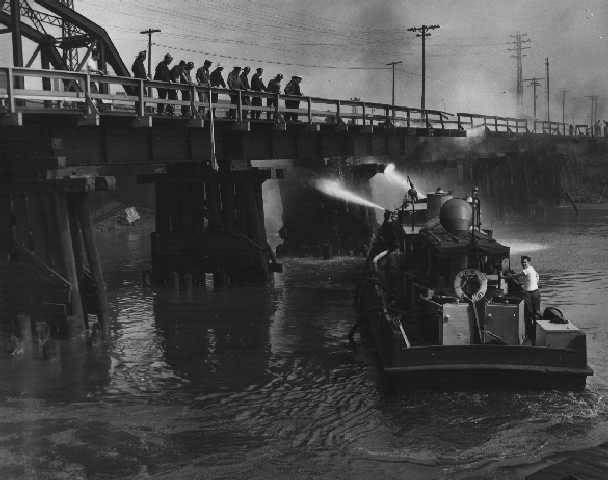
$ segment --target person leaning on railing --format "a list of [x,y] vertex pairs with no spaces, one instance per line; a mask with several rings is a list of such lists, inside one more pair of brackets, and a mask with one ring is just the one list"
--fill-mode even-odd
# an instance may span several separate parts
[[[275,94],[280,94],[281,82],[283,78],[283,74],[279,73],[274,78],[269,81],[267,88],[267,92]],[[269,107],[269,111],[267,113],[267,119],[269,120],[274,117],[274,110],[278,108],[277,97],[272,96],[267,98],[267,106]]]
[[[240,76],[241,72],[241,66],[234,66],[232,71],[228,75],[227,80],[228,88],[231,90],[242,90],[242,81]],[[239,94],[231,92],[230,95],[230,100],[232,105],[236,105],[238,109],[230,108],[229,113],[229,118],[234,119],[238,117],[240,111],[239,102]]]
[[[226,84],[222,75],[223,67],[224,66],[218,65],[210,75],[210,87],[219,87],[226,88]],[[218,95],[217,91],[211,92],[211,101],[213,105],[217,104],[218,100]],[[216,108],[214,106],[213,111],[214,116],[215,114]]]
[[[241,88],[246,91],[251,89],[249,82],[248,76],[250,72],[251,68],[245,65],[240,76],[241,82]],[[250,96],[242,94],[242,105],[250,105]],[[244,110],[242,115],[243,119],[246,119],[248,115],[248,111]]]
[[[290,81],[286,86],[284,90],[285,95],[294,96],[302,96],[300,85],[302,77],[294,75]],[[300,101],[295,99],[286,99],[285,102],[286,109],[295,110],[299,109]],[[286,120],[298,121],[298,114],[294,112],[287,112],[285,116]]]
[[[183,60],[179,60],[181,61],[170,70],[170,77],[171,83],[177,84],[181,83],[181,79],[182,73],[186,66],[186,62]],[[169,100],[178,100],[178,93],[177,89],[169,89],[167,95]],[[167,107],[167,113],[170,115],[174,115],[174,110],[175,108],[173,104],[169,104]]]
[[[267,90],[264,84],[262,79],[263,69],[257,67],[256,72],[252,77],[251,84],[251,90],[258,92],[263,92]],[[251,106],[262,107],[262,98],[258,96],[253,96],[251,102]],[[251,115],[252,119],[260,119],[261,115],[261,110],[254,110]]]
[[[191,100],[190,85],[194,84],[191,76],[191,72],[194,67],[194,62],[187,62],[184,66],[180,73],[180,83],[188,86],[188,88],[183,89],[181,92],[181,99],[184,101]],[[191,105],[182,105],[181,107],[182,117],[189,117],[194,112],[191,112]]]
[[[171,75],[169,66],[174,58],[168,53],[167,53],[164,58],[156,67],[155,71],[154,80],[162,82],[171,83]],[[158,95],[159,99],[163,100],[167,98],[167,89],[161,88],[157,88]],[[165,103],[157,103],[157,114],[163,114],[165,110]],[[169,111],[169,108],[166,109]]]
[[[203,66],[199,68],[196,72],[196,80],[199,86],[204,87],[210,87],[210,74],[209,67],[211,66],[212,62],[206,59],[204,62]],[[205,109],[207,106],[209,101],[209,97],[207,92],[203,90],[198,93],[200,105],[199,108],[200,115],[204,115]]]

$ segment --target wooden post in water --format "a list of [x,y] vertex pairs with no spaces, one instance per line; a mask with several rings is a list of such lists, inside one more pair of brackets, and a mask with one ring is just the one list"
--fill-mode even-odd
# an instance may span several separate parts
[[101,263],[95,240],[92,222],[90,215],[88,197],[85,192],[77,204],[78,210],[78,219],[83,232],[84,245],[89,265],[91,269],[96,285],[96,293],[98,305],[98,319],[103,331],[107,332],[109,320],[109,310],[105,285]]
[[84,328],[84,313],[82,308],[81,295],[72,241],[66,197],[65,193],[56,193],[53,195],[56,224],[59,242],[59,246],[65,270],[66,276],[71,285],[71,314],[67,320],[69,335],[76,335],[81,333]]

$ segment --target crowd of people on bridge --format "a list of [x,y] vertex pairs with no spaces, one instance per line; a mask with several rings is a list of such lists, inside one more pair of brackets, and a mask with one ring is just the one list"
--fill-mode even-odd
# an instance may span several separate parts
[[[205,59],[203,65],[195,70],[195,64],[184,60],[174,63],[172,55],[168,52],[156,66],[153,77],[146,69],[145,63],[148,52],[141,50],[131,67],[135,78],[146,79],[188,86],[213,87],[211,91],[198,91],[199,113],[208,115],[211,103],[215,114],[220,89],[227,89],[230,97],[230,107],[227,114],[230,119],[244,118],[249,118],[258,120],[262,118],[263,98],[266,97],[266,120],[274,119],[278,109],[278,99],[276,95],[280,94],[284,74],[278,73],[265,85],[263,77],[264,70],[259,66],[250,79],[251,67],[234,66],[225,79],[223,75],[224,67],[218,63],[212,70],[213,61]],[[294,74],[283,90],[284,94],[294,97],[285,100],[285,108],[290,111],[299,109],[300,101],[297,97],[302,97],[300,85],[303,78]],[[162,88],[157,88],[158,98],[164,100],[178,100],[191,101],[191,88]],[[156,114],[176,115],[174,105],[170,103],[157,103]],[[193,117],[192,104],[183,104],[181,108],[181,116],[186,117]],[[285,114],[285,120],[298,121],[298,114],[292,111]],[[256,95],[256,91],[274,95]]]

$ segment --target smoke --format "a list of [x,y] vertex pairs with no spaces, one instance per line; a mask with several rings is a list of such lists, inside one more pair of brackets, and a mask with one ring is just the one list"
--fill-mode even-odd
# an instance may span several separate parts
[[361,205],[380,210],[385,210],[385,208],[346,189],[339,181],[326,179],[320,179],[315,182],[315,188],[326,195]]
[[408,191],[408,183],[406,178],[400,174],[395,171],[395,166],[392,162],[391,164],[387,165],[383,173],[387,180],[393,184],[401,186],[404,190]]

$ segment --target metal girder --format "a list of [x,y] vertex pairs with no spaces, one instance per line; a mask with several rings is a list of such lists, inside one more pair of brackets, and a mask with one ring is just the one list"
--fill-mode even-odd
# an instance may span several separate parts
[[[49,60],[55,69],[67,70],[67,67],[60,53],[54,45],[56,40],[54,38],[39,31],[24,22],[21,22],[21,32],[23,36],[47,49],[49,54]],[[12,24],[12,16],[3,11],[0,11],[0,23],[9,26]]]
[[57,0],[33,0],[38,4],[53,13],[61,17],[64,22],[68,22],[77,27],[85,33],[103,44],[107,62],[111,65],[115,73],[120,76],[130,76],[130,71],[122,60],[116,47],[105,30],[94,22],[65,5]]

